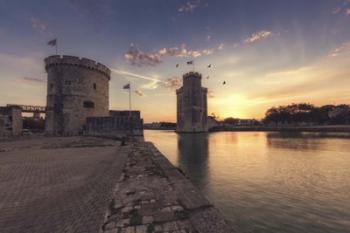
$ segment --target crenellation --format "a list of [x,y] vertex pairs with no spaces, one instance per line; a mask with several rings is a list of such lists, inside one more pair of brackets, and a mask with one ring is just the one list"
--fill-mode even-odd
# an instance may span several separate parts
[[101,73],[106,77],[110,79],[111,72],[109,68],[102,64],[90,59],[86,58],[80,58],[76,56],[65,55],[61,56],[57,55],[52,55],[54,56],[47,57],[45,60],[45,65],[46,71],[49,67],[53,66],[62,65],[66,65],[84,67],[88,69],[97,71]]
[[191,71],[192,72],[189,72],[183,75],[183,78],[187,78],[185,79],[190,78],[200,78],[201,80],[202,76],[200,73]]
[[81,58],[80,62],[86,65],[87,66],[93,67],[97,66],[97,62],[93,60],[86,58]]

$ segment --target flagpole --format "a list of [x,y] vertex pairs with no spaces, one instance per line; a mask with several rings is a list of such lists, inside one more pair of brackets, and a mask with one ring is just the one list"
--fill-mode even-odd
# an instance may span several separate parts
[[131,110],[132,106],[131,108],[131,85],[129,81],[129,122],[130,134],[132,137],[133,131],[132,127],[133,129],[132,123]]
[[57,44],[58,40],[57,38],[56,40],[56,44],[55,45],[56,51],[56,55],[58,55],[58,42]]
[[131,85],[129,81],[129,117],[131,117]]

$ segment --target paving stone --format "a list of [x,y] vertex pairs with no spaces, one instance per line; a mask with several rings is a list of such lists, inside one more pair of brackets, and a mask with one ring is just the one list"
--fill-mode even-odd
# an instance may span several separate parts
[[121,213],[128,213],[129,212],[134,208],[130,206],[126,206],[128,207],[124,207],[121,211],[123,212]]
[[151,216],[143,216],[142,221],[143,224],[148,224],[153,222],[154,218]]
[[[124,216],[130,218],[130,224],[135,225],[135,233],[148,233],[147,230],[153,232],[162,233],[166,232],[171,233],[207,233],[211,232],[226,233],[231,233],[227,223],[223,219],[217,212],[206,212],[213,207],[208,201],[193,185],[190,181],[161,154],[157,150],[151,143],[136,143],[132,145],[132,152],[128,154],[129,165],[134,164],[136,165],[124,167],[125,177],[130,177],[120,183],[114,194],[116,199],[121,197],[121,202],[129,206],[122,209]],[[217,224],[212,223],[211,217],[221,223]]]
[[125,227],[127,228],[123,228],[121,231],[121,233],[135,233],[136,232],[135,227]]
[[170,207],[166,207],[162,209],[161,208],[161,212],[172,212],[171,208]]
[[161,232],[163,229],[162,225],[155,225],[154,229],[156,233],[157,232]]
[[174,211],[181,211],[185,209],[181,206],[173,206],[170,208]]
[[121,174],[124,163],[127,158],[124,149],[110,146],[102,146],[107,143],[111,144],[115,141],[94,138],[72,137],[59,138],[52,137],[48,138],[21,139],[8,142],[0,142],[0,147],[4,145],[13,149],[8,152],[0,152],[0,233],[31,233],[92,232],[98,232],[110,201],[110,197]]
[[147,233],[147,226],[146,225],[142,225],[140,226],[136,226],[136,233]]
[[154,216],[154,221],[157,222],[162,222],[171,221],[175,219],[175,217],[173,213],[174,212],[159,212],[161,213],[156,213]]

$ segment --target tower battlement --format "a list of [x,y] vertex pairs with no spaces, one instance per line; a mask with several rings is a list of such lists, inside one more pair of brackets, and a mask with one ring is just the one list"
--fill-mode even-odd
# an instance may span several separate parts
[[202,75],[200,73],[196,72],[189,72],[183,75],[184,80],[185,78],[196,77],[201,79],[202,77]]
[[111,72],[109,68],[102,64],[90,59],[86,58],[81,58],[76,56],[72,56],[64,55],[63,56],[59,55],[55,55],[45,58],[45,69],[47,70],[49,67],[59,65],[68,65],[82,67],[89,69],[95,70],[101,73],[109,79],[110,79]]

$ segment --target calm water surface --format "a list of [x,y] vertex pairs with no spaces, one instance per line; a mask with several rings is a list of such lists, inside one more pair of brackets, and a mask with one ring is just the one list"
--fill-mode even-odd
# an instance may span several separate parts
[[350,136],[342,134],[291,133],[239,132],[223,132],[207,134],[179,135],[169,131],[153,131],[149,130],[144,132],[146,140],[154,142],[161,152],[165,154],[172,163],[185,171],[196,186],[218,207],[228,220],[232,221],[239,232],[318,233],[350,233]]

